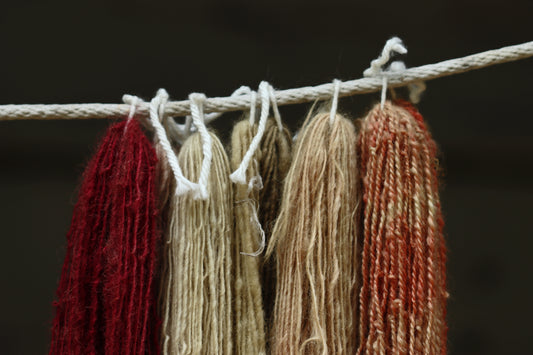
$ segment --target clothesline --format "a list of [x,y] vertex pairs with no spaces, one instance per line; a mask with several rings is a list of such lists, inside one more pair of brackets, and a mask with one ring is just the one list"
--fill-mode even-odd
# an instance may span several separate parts
[[[461,73],[493,65],[533,57],[533,41],[520,44],[483,52],[463,57],[417,67],[409,68],[397,73],[393,72],[387,73],[387,85],[392,88],[403,86],[413,83]],[[115,119],[127,116],[131,106],[127,104],[111,104],[94,103],[90,104],[42,104],[0,105],[0,120],[35,119],[39,120],[54,119]],[[275,99],[278,105],[288,105],[330,99],[335,88],[334,82],[325,84],[275,91]],[[250,108],[251,101],[248,95],[238,96],[207,98],[204,104],[204,112],[224,112],[245,110]],[[340,82],[339,97],[376,92],[382,89],[383,83],[382,78],[372,77]],[[190,100],[168,102],[165,107],[165,114],[172,116],[184,116],[190,114]],[[149,116],[149,103],[140,102],[135,113],[140,116]],[[256,106],[260,106],[260,98],[256,98]]]

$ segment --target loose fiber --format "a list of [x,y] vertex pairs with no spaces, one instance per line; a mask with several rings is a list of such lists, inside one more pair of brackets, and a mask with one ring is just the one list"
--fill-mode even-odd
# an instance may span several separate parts
[[[170,218],[168,246],[166,246],[168,267],[165,271],[168,275],[162,277],[168,284],[163,298],[163,328],[165,332],[163,336],[163,354],[232,354],[232,333],[233,329],[231,279],[232,275],[231,246],[233,234],[233,197],[232,186],[229,180],[230,170],[228,158],[219,140],[214,134],[210,133],[212,140],[212,162],[208,185],[208,196],[207,200],[195,199],[190,194],[182,196],[173,196],[174,214]],[[195,133],[186,140],[181,148],[178,158],[185,177],[193,181],[197,181],[203,160],[202,141],[199,134]]]
[[436,146],[424,124],[422,117],[411,104],[402,101],[397,104],[386,102],[382,110],[377,104],[363,120],[358,147],[361,163],[363,202],[363,225],[364,235],[362,257],[362,286],[359,297],[360,309],[360,343],[357,354],[446,354],[446,331],[445,248],[442,231],[443,223],[440,208],[436,168]]
[[57,293],[56,314],[53,324],[50,354],[153,354],[158,352],[157,339],[158,322],[156,318],[154,294],[155,246],[158,236],[156,225],[157,218],[155,180],[156,154],[136,120],[128,120],[111,126],[86,170],[67,239],[67,252]]
[[277,264],[277,283],[271,346],[273,354],[322,354],[353,353],[356,348],[356,315],[355,294],[357,264],[356,211],[358,199],[357,190],[356,137],[354,125],[338,114],[333,123],[329,124],[329,113],[322,113],[315,116],[298,136],[292,163],[285,182],[280,213],[273,231],[267,254],[271,254],[274,250]]
[[[261,150],[256,150],[246,171],[246,181],[252,181],[252,185],[236,183],[234,189],[234,199],[235,233],[232,258],[235,264],[234,296],[235,304],[235,353],[240,354],[265,354],[265,329],[260,278],[259,272],[262,258],[255,253],[261,248],[261,227],[257,218],[258,208],[258,191],[253,185],[253,179],[259,179],[259,165]],[[252,141],[257,132],[257,125],[251,125],[248,118],[239,122],[234,126],[231,139],[231,168],[234,170],[238,168]]]
[[[268,245],[274,224],[279,212],[284,181],[290,166],[291,160],[291,152],[292,138],[289,131],[285,126],[281,131],[277,123],[274,119],[269,119],[266,124],[265,132],[259,148],[259,174],[262,178],[263,183],[263,187],[259,192],[259,220],[264,230],[266,239],[266,245]],[[266,324],[270,323],[274,304],[276,276],[275,263],[271,258],[264,261],[261,273],[263,294],[263,304]]]

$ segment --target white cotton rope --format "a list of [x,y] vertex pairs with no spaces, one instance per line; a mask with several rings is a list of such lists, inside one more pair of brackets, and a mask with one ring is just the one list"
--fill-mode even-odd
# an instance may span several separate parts
[[258,92],[261,100],[261,112],[257,132],[253,139],[238,168],[229,176],[233,183],[246,184],[246,172],[253,156],[259,145],[266,128],[266,122],[267,122],[270,109],[271,94],[270,93],[270,85],[267,81],[262,81],[259,86]]
[[[533,57],[533,41],[487,51],[463,57],[407,69],[399,74],[391,74],[387,79],[387,84],[390,88],[404,86],[413,83],[461,73],[493,65]],[[35,119],[113,119],[124,118],[130,110],[130,105],[124,104],[107,104],[96,103],[92,104],[58,104],[44,105],[40,104],[8,105],[0,105],[0,120]],[[327,83],[316,86],[296,88],[274,92],[277,105],[295,104],[329,99],[334,88],[334,83]],[[248,109],[253,105],[247,97],[241,96],[234,97],[217,97],[207,99],[204,104],[204,113],[219,112],[240,111]],[[382,79],[370,77],[342,82],[340,86],[339,97],[376,92],[381,90],[383,86]],[[190,114],[190,104],[189,100],[169,102],[165,107],[165,114],[172,116],[185,116]],[[150,109],[148,103],[140,103],[137,108],[137,115],[148,117]]]
[[329,122],[331,126],[334,123],[337,111],[338,105],[340,87],[341,81],[337,79],[334,79],[333,82],[334,86],[334,90],[332,100],[330,112]]
[[250,104],[249,121],[250,125],[253,125],[255,123],[256,115],[256,106],[255,104],[257,100],[257,95],[256,91],[251,90],[250,95]]
[[203,106],[206,99],[205,95],[201,93],[192,93],[188,96],[191,103],[191,112],[192,120],[201,137],[202,145],[203,159],[198,183],[196,187],[197,187],[193,196],[194,199],[202,199],[204,200],[208,198],[208,193],[207,186],[211,167],[212,157],[212,138],[208,131],[204,121],[204,117]]
[[165,130],[160,121],[160,107],[164,101],[168,99],[168,93],[163,89],[159,89],[155,97],[151,100],[149,108],[150,120],[167,158],[169,166],[170,166],[176,180],[176,189],[175,193],[178,195],[183,195],[191,191],[195,191],[199,190],[198,185],[185,178],[180,167],[176,156],[169,141]]

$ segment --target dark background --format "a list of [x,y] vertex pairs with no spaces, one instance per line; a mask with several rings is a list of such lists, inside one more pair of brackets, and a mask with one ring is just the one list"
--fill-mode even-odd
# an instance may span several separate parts
[[[407,66],[417,66],[532,40],[533,1],[381,1],[365,2],[332,0],[312,1],[134,1],[7,1],[0,8],[0,103],[34,103],[119,102],[125,92],[149,99],[160,86],[166,88],[173,99],[184,99],[192,91],[204,92],[209,96],[226,96],[242,84],[255,88],[262,79],[281,89],[318,84],[337,78],[346,80],[360,77],[370,61],[378,55],[386,39],[398,34],[410,49],[405,59]],[[533,195],[533,115],[532,90],[533,60],[529,59],[428,82],[428,88],[419,107],[442,150],[444,174],[442,196],[449,253],[449,346],[451,354],[531,354],[533,280],[531,253],[533,245],[532,209]],[[0,122],[0,241],[0,354],[43,354],[47,352],[53,297],[63,257],[65,240],[80,175],[96,143],[110,122],[104,120]],[[379,93],[341,99],[340,110],[358,119],[379,99]],[[281,107],[282,118],[294,128],[300,124],[310,105]],[[226,114],[214,125],[225,138],[235,114]]]

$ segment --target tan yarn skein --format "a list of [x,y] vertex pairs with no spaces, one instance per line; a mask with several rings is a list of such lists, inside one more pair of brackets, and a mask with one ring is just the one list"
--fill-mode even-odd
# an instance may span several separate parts
[[316,115],[298,136],[292,164],[285,183],[280,214],[274,228],[267,254],[275,253],[277,268],[276,296],[272,334],[272,352],[276,354],[353,354],[356,348],[356,311],[355,294],[357,265],[356,252],[356,212],[358,200],[357,188],[356,141],[355,128],[351,122],[338,114],[330,125],[328,112]]
[[[167,282],[169,286],[164,297],[168,320],[163,319],[164,327],[167,321],[163,344],[163,354],[232,354],[232,335],[233,321],[232,316],[231,267],[231,239],[233,235],[233,193],[229,177],[230,171],[228,158],[221,143],[214,134],[210,132],[212,139],[212,163],[208,186],[209,197],[205,200],[196,200],[190,195],[174,196],[176,208],[170,222],[170,237],[167,256],[169,265]],[[203,160],[202,143],[199,133],[195,133],[184,142],[178,157],[179,163],[185,176],[195,182],[198,178]]]
[[161,243],[161,261],[160,263],[161,273],[157,307],[159,316],[162,321],[160,336],[161,340],[162,349],[167,349],[168,345],[165,345],[165,340],[169,333],[169,325],[170,311],[168,299],[168,293],[171,288],[172,277],[170,259],[171,261],[172,243],[171,232],[170,228],[175,222],[175,218],[177,206],[176,204],[177,200],[174,196],[175,186],[175,182],[165,153],[158,139],[154,138],[154,146],[158,160],[156,175],[157,186],[159,187],[158,204],[160,212],[160,230],[162,234]]
[[[278,215],[280,206],[284,180],[290,167],[292,138],[289,131],[285,126],[280,130],[276,121],[272,118],[267,121],[264,135],[260,145],[259,173],[263,180],[263,187],[259,193],[259,220],[264,230],[266,238],[266,244],[268,245],[275,221]],[[265,315],[265,319],[267,324],[271,323],[272,312],[274,304],[276,276],[275,263],[271,258],[264,261],[261,274],[263,290],[263,304]]]
[[259,173],[263,180],[263,189],[261,189],[259,194],[260,208],[259,218],[267,237],[267,244],[273,228],[275,220],[278,214],[281,201],[283,182],[290,167],[292,138],[289,131],[285,126],[280,130],[277,123],[274,119],[269,119],[266,124],[265,132],[260,145],[260,156]]
[[[253,179],[257,179],[259,174],[258,163],[261,151],[257,149],[246,172],[246,181],[252,181],[251,185],[236,184],[234,188],[234,197],[235,235],[233,247],[233,259],[235,263],[235,275],[234,290],[236,326],[235,333],[235,350],[237,354],[265,354],[265,329],[259,270],[262,258],[258,255],[254,256],[241,254],[255,252],[260,248],[261,236],[257,218],[258,204],[258,191],[253,185]],[[239,122],[234,126],[231,141],[231,163],[232,169],[238,168],[257,130],[257,125],[250,125],[249,120],[245,119]]]

